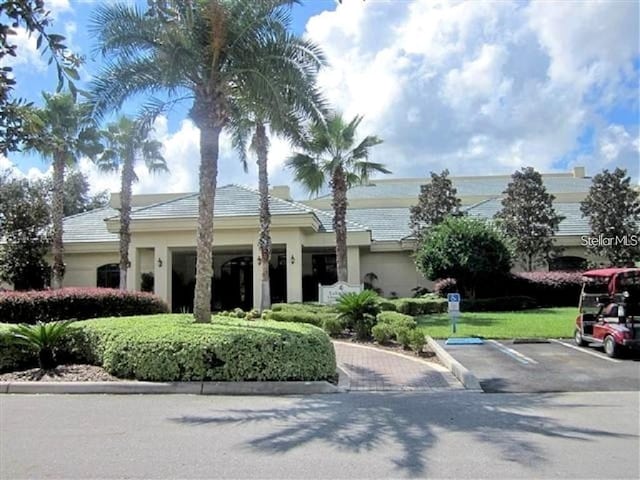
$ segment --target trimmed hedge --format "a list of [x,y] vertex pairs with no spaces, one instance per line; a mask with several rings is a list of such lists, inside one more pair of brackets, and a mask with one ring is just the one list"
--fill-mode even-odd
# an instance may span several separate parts
[[25,292],[0,292],[0,322],[7,323],[23,323],[34,324],[39,321],[45,322],[74,319],[80,320],[85,319],[119,316],[148,315],[167,313],[169,309],[166,303],[153,294],[101,288],[67,288],[58,290],[35,291]]
[[315,303],[274,303],[271,308],[274,311],[300,311],[316,313],[331,313],[336,312],[335,306],[331,305],[327,305]]
[[389,324],[389,325],[406,327],[412,329],[417,326],[417,322],[412,316],[396,312],[391,312],[388,311],[379,313],[376,317],[378,324]]
[[397,312],[412,316],[416,316],[435,313],[442,313],[447,311],[447,301],[441,298],[438,298],[434,296],[430,296],[426,298],[403,298],[392,301],[396,304]]
[[[329,338],[322,330],[310,325],[278,323],[267,321],[249,321],[216,316],[212,324],[196,324],[190,315],[174,315],[143,317],[126,317],[90,320],[74,323],[70,334],[66,341],[65,354],[74,360],[103,366],[108,372],[118,377],[152,381],[179,381],[202,380],[225,381],[252,381],[323,380],[334,379],[336,367],[335,353]],[[11,369],[20,359],[16,356],[6,355],[3,348],[0,370]]]
[[494,312],[503,311],[516,311],[534,309],[539,307],[538,302],[533,298],[525,296],[513,296],[509,297],[502,297],[478,299],[473,300],[467,299],[468,300],[463,299],[461,303],[461,310],[464,312],[486,312],[490,311]]
[[393,312],[397,311],[397,307],[396,303],[392,300],[388,300],[383,298],[380,298],[378,302],[380,307],[381,312],[382,311],[393,311]]
[[337,317],[337,313],[315,313],[302,310],[279,310],[277,311],[272,311],[265,316],[266,319],[278,322],[305,323],[313,325],[318,327],[322,327],[326,319],[334,319]]

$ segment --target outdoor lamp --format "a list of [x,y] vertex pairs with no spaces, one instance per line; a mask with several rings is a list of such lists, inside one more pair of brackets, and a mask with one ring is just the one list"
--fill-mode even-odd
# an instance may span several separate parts
[[292,265],[295,264],[295,258],[293,254],[292,254],[290,258],[290,262]]
[[163,262],[161,258],[158,258],[157,263],[157,264],[160,269],[163,265]]

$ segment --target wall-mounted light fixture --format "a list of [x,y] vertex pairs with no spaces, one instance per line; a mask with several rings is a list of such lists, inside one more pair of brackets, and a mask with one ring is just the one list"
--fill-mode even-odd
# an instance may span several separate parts
[[158,258],[157,263],[157,264],[160,269],[163,265],[163,262],[161,258]]
[[290,262],[292,265],[295,264],[295,256],[292,254],[290,258]]
[[260,254],[257,258],[257,264],[260,265],[261,265],[262,262]]

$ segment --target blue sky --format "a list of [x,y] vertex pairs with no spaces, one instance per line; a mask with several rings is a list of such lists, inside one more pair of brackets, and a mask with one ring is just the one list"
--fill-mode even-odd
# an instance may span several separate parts
[[[588,174],[622,165],[637,181],[640,170],[639,96],[640,62],[638,2],[621,0],[598,2],[475,2],[439,2],[428,0],[382,1],[345,0],[340,6],[332,0],[309,0],[293,9],[293,31],[308,36],[323,48],[331,65],[320,74],[319,82],[332,104],[348,116],[363,114],[362,134],[376,133],[386,141],[373,152],[374,159],[387,164],[396,176],[427,176],[429,171],[447,168],[455,175],[506,174],[529,164],[544,172],[565,171],[576,165],[586,165]],[[152,178],[140,166],[138,192],[190,190],[197,189],[198,131],[186,117],[188,104],[157,121],[156,136],[164,143],[171,174]],[[96,2],[85,0],[48,0],[55,21],[51,30],[67,35],[71,49],[87,57],[81,76],[87,80],[100,66],[87,27]],[[39,102],[41,91],[55,89],[55,73],[35,49],[35,41],[22,34],[17,38],[21,54],[14,68],[18,82],[17,95]],[[255,171],[243,174],[231,149],[222,139],[220,183],[256,184]],[[274,137],[271,154],[271,184],[290,184],[292,175],[281,167],[292,147]],[[0,161],[0,166],[13,165],[23,173],[35,176],[49,167],[38,156],[14,154]],[[109,189],[117,192],[117,177],[99,174],[87,159],[79,167],[89,175],[94,190]],[[125,106],[126,113],[135,113],[137,102]]]

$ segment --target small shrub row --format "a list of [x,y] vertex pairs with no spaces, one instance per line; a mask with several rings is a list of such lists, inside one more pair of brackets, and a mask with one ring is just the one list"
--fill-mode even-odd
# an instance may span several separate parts
[[149,315],[169,312],[167,304],[158,297],[152,294],[140,292],[134,292],[100,288],[67,288],[56,290],[21,292],[0,292],[0,322],[7,323],[23,323],[34,324],[39,321],[45,322],[75,319],[85,319],[118,316]]
[[392,301],[395,303],[397,312],[412,316],[416,316],[428,314],[442,313],[447,311],[447,304],[446,300],[430,294],[428,296],[420,298],[403,298]]
[[372,328],[372,334],[377,342],[383,344],[395,338],[399,344],[405,348],[410,348],[416,352],[421,351],[425,341],[425,336],[421,331],[416,329],[417,324],[414,318],[408,315],[396,312],[387,312],[378,313],[377,319],[378,323]]
[[461,310],[464,312],[486,312],[491,311],[495,312],[502,311],[518,311],[538,308],[539,306],[538,302],[533,298],[525,296],[513,296],[509,297],[503,297],[476,299],[475,300],[463,299],[461,303]]
[[335,319],[337,315],[336,313],[315,313],[302,310],[297,311],[293,310],[279,310],[277,311],[273,310],[265,314],[265,319],[279,322],[302,323],[307,323],[318,327],[322,327],[325,320],[328,319]]

